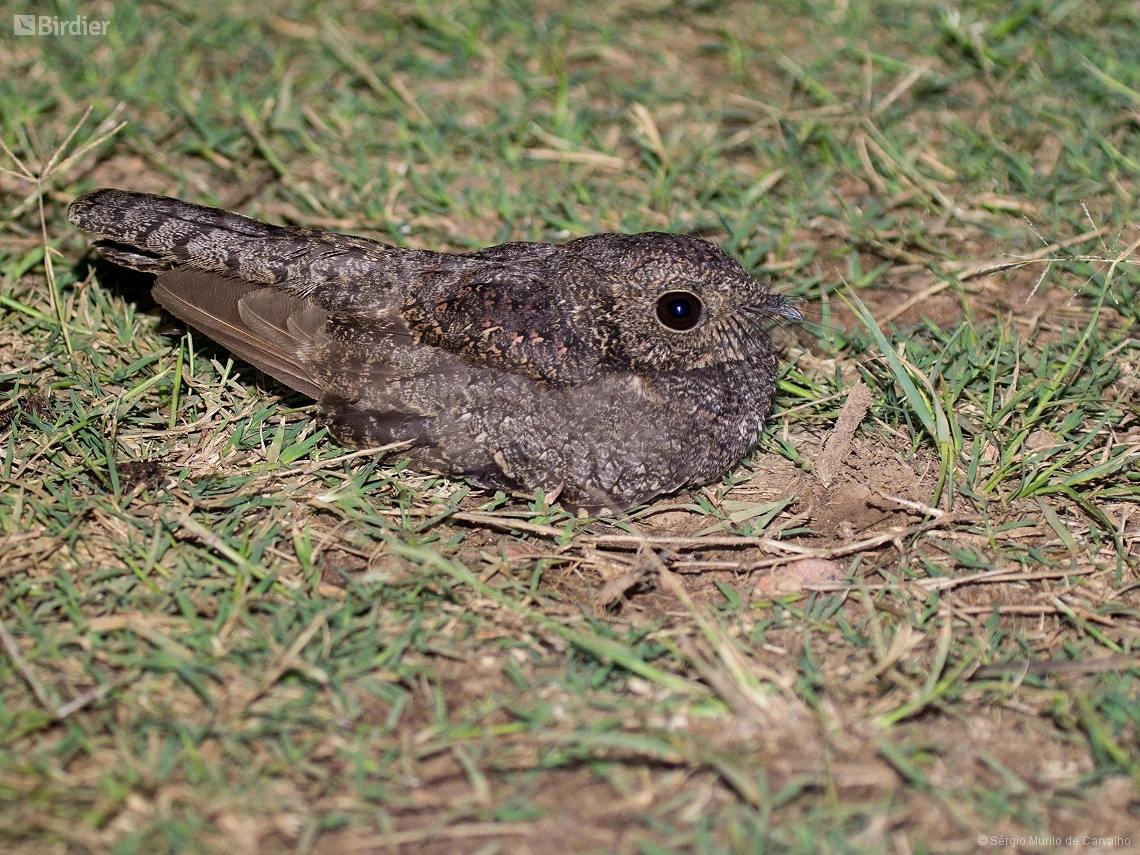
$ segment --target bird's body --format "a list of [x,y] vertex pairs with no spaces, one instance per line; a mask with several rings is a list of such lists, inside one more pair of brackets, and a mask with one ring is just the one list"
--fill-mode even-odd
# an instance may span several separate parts
[[772,317],[799,317],[797,312],[713,245],[696,238],[672,234],[598,235],[562,244],[512,243],[462,255],[400,249],[358,237],[267,224],[235,214],[147,194],[102,189],[74,201],[68,213],[72,223],[103,238],[98,247],[113,263],[158,274],[153,296],[169,311],[283,383],[318,400],[318,410],[338,438],[361,446],[409,441],[412,463],[494,488],[555,492],[576,505],[617,510],[717,477],[741,459],[757,441],[768,411],[777,368],[776,354],[761,324]]

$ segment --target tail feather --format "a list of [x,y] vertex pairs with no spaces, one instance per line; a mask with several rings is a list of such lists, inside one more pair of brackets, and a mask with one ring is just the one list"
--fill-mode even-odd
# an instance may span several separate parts
[[76,199],[67,211],[70,223],[103,239],[98,244],[108,259],[133,269],[154,272],[175,267],[205,271],[264,285],[274,285],[304,297],[313,296],[329,309],[359,296],[347,292],[346,284],[374,283],[374,294],[381,300],[412,258],[372,240],[317,230],[273,225],[230,212],[160,196],[103,188]]
[[274,277],[270,269],[248,270],[236,253],[254,242],[271,242],[278,257],[281,244],[294,243],[299,251],[306,247],[293,230],[260,222],[237,214],[184,202],[171,198],[104,188],[76,199],[68,209],[70,223],[104,238],[101,247],[110,259],[136,269],[154,270],[163,266],[186,265],[247,278],[251,272],[255,281],[272,284]]
[[135,248],[124,244],[120,244],[105,240],[98,240],[93,244],[105,259],[119,266],[142,272],[149,272],[156,273],[171,269],[174,265],[168,260],[164,260],[160,255]]
[[289,232],[287,228],[269,224],[241,215],[164,196],[108,188],[94,191],[74,200],[68,209],[68,219],[75,226],[117,242],[156,249],[171,249],[178,244],[179,228],[165,228],[170,222],[182,222],[200,228],[213,228],[250,238],[272,237],[275,232]]

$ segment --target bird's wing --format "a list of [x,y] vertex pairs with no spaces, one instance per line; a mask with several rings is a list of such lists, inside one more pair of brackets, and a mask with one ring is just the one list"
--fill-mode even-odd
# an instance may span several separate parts
[[573,384],[591,375],[601,357],[599,334],[603,312],[591,305],[589,294],[565,293],[549,280],[552,273],[549,267],[527,263],[477,266],[442,271],[433,282],[430,277],[403,307],[402,314],[420,341],[458,355],[472,366],[496,368],[560,385]]
[[191,270],[174,270],[160,274],[153,289],[154,299],[178,318],[201,331],[236,355],[293,389],[313,398],[319,398],[323,389],[304,359],[322,343],[327,313],[313,302],[270,287],[206,272]]

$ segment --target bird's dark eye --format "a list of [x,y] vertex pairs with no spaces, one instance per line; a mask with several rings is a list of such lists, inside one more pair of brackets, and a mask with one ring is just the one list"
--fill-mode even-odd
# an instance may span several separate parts
[[657,317],[662,324],[671,329],[682,331],[692,329],[700,321],[702,310],[702,301],[694,294],[687,291],[673,291],[663,294],[657,301]]

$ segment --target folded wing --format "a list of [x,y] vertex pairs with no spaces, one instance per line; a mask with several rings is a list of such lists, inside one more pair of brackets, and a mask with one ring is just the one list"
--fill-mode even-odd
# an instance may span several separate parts
[[206,272],[175,270],[160,274],[152,291],[155,300],[175,316],[204,333],[239,357],[293,389],[315,399],[321,396],[322,386],[306,364],[306,358],[323,342],[327,312],[314,303],[279,290]]

